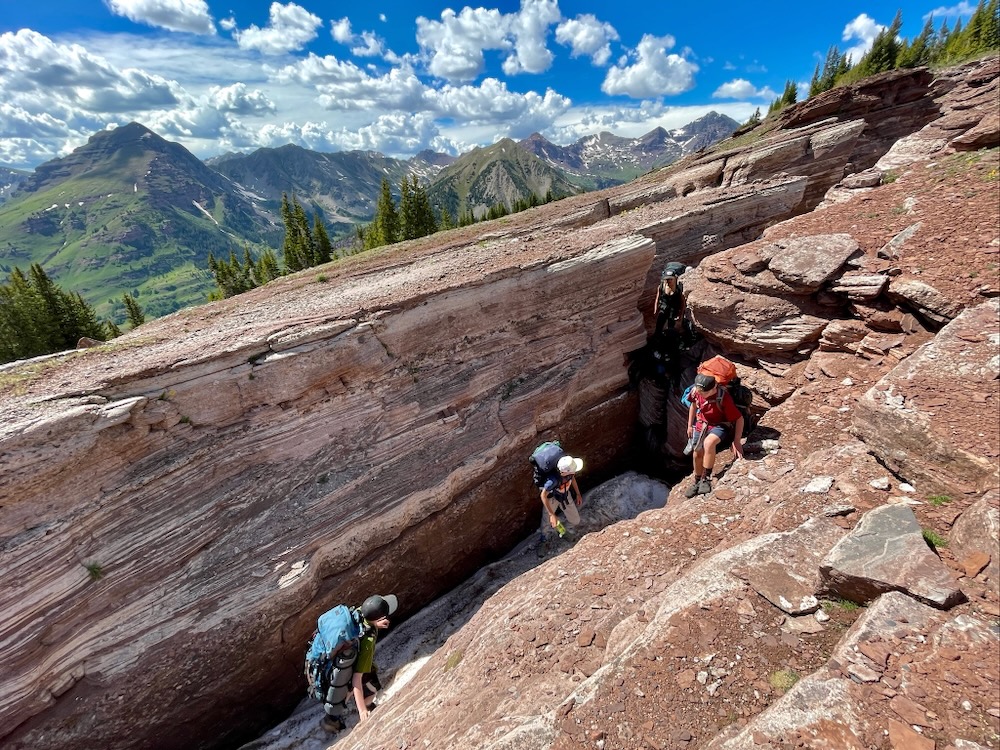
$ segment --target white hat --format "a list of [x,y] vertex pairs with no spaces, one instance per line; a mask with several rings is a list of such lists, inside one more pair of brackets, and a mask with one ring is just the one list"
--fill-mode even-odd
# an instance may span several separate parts
[[582,470],[583,466],[583,460],[566,455],[559,459],[557,466],[560,474],[574,474]]

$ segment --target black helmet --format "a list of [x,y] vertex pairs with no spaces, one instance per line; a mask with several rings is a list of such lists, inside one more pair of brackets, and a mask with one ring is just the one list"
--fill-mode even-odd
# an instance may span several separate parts
[[364,601],[360,609],[362,616],[369,622],[374,622],[378,620],[389,616],[395,612],[397,607],[397,598],[393,595],[380,596],[378,595],[372,595]]

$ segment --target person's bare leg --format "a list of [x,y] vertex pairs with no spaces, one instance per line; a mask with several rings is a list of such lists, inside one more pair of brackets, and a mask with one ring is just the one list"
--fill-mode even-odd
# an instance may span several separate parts
[[704,476],[709,479],[713,471],[717,453],[717,447],[721,440],[719,436],[715,434],[708,434],[704,440],[704,457],[702,461],[704,469]]

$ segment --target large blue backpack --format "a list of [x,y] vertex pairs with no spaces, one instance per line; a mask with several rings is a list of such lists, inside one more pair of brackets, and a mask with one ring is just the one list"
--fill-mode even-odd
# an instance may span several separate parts
[[[306,674],[309,685],[309,695],[322,702],[338,702],[331,699],[330,688],[343,688],[345,698],[351,669],[357,656],[357,650],[353,643],[361,636],[360,614],[356,614],[345,605],[339,605],[320,616],[317,623],[317,628],[306,656]],[[346,680],[341,678],[346,671]]]

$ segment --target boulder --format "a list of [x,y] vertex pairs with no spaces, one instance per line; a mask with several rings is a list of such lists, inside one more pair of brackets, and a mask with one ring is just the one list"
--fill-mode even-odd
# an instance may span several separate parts
[[887,293],[889,298],[898,304],[912,309],[917,315],[936,328],[943,326],[959,314],[962,308],[956,303],[929,284],[919,280],[902,276],[890,281]]
[[804,293],[814,292],[838,271],[850,257],[860,250],[858,243],[848,233],[797,238],[777,243],[772,252],[768,269],[781,281]]
[[887,591],[900,591],[937,608],[949,608],[966,600],[947,568],[928,546],[923,537],[921,528],[910,508],[902,503],[874,508],[863,517],[857,527],[834,547],[823,561],[820,568],[827,591],[850,601],[866,604]]
[[[881,461],[924,492],[953,495],[964,492],[983,492],[1000,484],[1000,438],[995,427],[1000,421],[1000,404],[994,394],[1000,368],[1000,301],[993,299],[967,310],[870,388],[858,402],[852,416],[852,430]],[[937,400],[946,398],[947,408],[942,409]]]
[[983,565],[973,565],[981,570],[967,570],[967,574],[976,575],[984,568],[994,592],[1000,594],[1000,492],[994,489],[986,493],[963,511],[954,524],[949,539],[949,546],[956,559],[961,562],[977,556]]
[[803,524],[796,532],[777,540],[766,548],[756,557],[751,566],[735,569],[733,574],[747,581],[751,588],[781,610],[792,615],[810,614],[819,608],[817,596],[820,586],[819,564],[828,551],[843,537],[844,531],[826,518],[814,518]]

